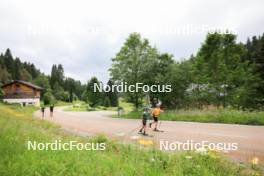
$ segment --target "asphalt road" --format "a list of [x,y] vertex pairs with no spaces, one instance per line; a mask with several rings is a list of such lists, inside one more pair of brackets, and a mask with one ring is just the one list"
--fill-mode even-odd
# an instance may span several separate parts
[[[189,141],[195,143],[201,143],[207,141],[215,144],[224,143],[229,150],[231,143],[236,143],[233,145],[237,145],[237,150],[234,151],[226,150],[222,152],[239,161],[248,161],[255,157],[259,158],[260,162],[264,163],[264,126],[233,125],[227,124],[204,123],[188,122],[162,121],[159,128],[165,132],[154,132],[151,130],[148,132],[151,136],[143,138],[154,141],[154,144],[160,147],[160,141],[166,141],[170,144],[177,142],[185,142]],[[54,117],[50,119],[48,112],[46,112],[44,119],[52,121],[65,129],[82,135],[89,136],[97,134],[103,134],[108,136],[114,138],[126,141],[134,141],[143,136],[138,134],[138,130],[141,124],[141,120],[129,119],[121,119],[108,117],[117,112],[105,111],[81,112],[64,112],[62,107],[57,107],[54,112]],[[35,117],[41,118],[41,112],[39,111],[35,112]]]

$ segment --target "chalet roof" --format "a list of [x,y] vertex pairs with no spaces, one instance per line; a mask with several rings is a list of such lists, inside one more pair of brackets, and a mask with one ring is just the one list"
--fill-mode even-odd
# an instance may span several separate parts
[[25,85],[33,88],[39,90],[40,90],[44,89],[40,87],[29,82],[28,82],[21,80],[12,80],[12,81],[8,83],[1,86],[2,88],[10,85],[16,83],[24,84]]

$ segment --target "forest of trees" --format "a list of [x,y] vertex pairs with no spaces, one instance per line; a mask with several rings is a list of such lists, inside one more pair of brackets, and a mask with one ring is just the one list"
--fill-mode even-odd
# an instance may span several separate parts
[[257,37],[248,40],[246,44],[236,42],[236,35],[215,33],[207,35],[205,41],[203,42],[196,55],[192,55],[181,62],[176,62],[171,54],[165,53],[161,53],[154,47],[152,47],[147,39],[142,39],[139,33],[133,33],[128,38],[120,50],[112,60],[113,62],[110,72],[112,79],[117,84],[124,81],[131,85],[137,82],[141,82],[148,85],[155,84],[168,84],[172,85],[172,92],[168,93],[145,93],[141,92],[135,93],[126,93],[124,96],[138,108],[142,105],[145,96],[149,96],[151,101],[161,100],[165,107],[174,109],[181,108],[204,108],[209,106],[220,107],[230,107],[240,109],[259,109],[263,108],[264,102],[264,35]]
[[142,107],[145,97],[149,97],[153,105],[157,100],[161,100],[164,106],[169,109],[192,108],[205,108],[210,106],[217,107],[230,107],[238,109],[263,109],[264,105],[264,35],[248,39],[245,44],[236,42],[236,35],[232,34],[218,34],[220,33],[207,34],[206,38],[199,49],[196,54],[179,62],[169,53],[160,53],[157,48],[151,46],[148,40],[143,38],[137,33],[131,33],[120,50],[112,60],[112,67],[109,69],[111,78],[107,83],[109,85],[118,84],[121,82],[126,82],[130,85],[134,85],[138,82],[149,85],[157,84],[164,85],[168,84],[172,85],[172,92],[166,93],[158,93],[130,92],[118,94],[115,92],[93,92],[94,83],[99,84],[100,81],[95,77],[90,78],[86,84],[81,84],[81,82],[65,76],[62,64],[52,66],[50,75],[46,75],[36,68],[34,64],[26,62],[21,62],[20,58],[13,58],[9,48],[4,53],[0,55],[0,84],[6,83],[12,80],[22,80],[31,82],[43,88],[41,98],[46,105],[56,100],[71,102],[78,99],[86,102],[92,107],[100,105],[107,106],[118,106],[118,97],[122,97],[134,104],[136,108]]
[[[93,82],[100,82],[94,77],[89,80],[87,85],[68,77],[65,77],[64,72],[63,66],[60,64],[52,66],[50,75],[46,75],[36,68],[34,64],[27,62],[23,62],[17,57],[15,58],[13,57],[10,49],[7,49],[3,55],[3,52],[0,56],[0,86],[13,80],[22,80],[26,81],[31,82],[43,88],[41,94],[41,98],[45,104],[52,104],[59,100],[69,102],[76,100],[84,100],[92,106],[104,105],[105,106],[117,106],[118,102],[117,99],[117,95],[115,92],[107,93],[103,93],[93,92],[93,89],[89,89]],[[113,84],[109,79],[108,84]],[[0,96],[2,94],[0,90]]]
[[[107,92],[100,92],[98,91],[94,92],[94,84],[95,84],[99,85],[100,81],[95,77],[92,77],[88,82],[86,88],[86,89],[83,93],[83,100],[87,102],[89,105],[93,107],[101,105],[106,107],[110,107],[110,106],[114,107],[118,106],[118,97],[117,92],[113,91]],[[113,83],[110,79],[107,83],[107,85],[113,85]]]
[[0,54],[0,84],[4,84],[12,80],[22,80],[34,83],[39,86],[43,88],[43,91],[41,92],[41,96],[46,104],[52,103],[51,101],[59,100],[66,101],[70,102],[81,97],[82,92],[84,88],[80,81],[75,81],[74,79],[65,77],[64,72],[62,65],[53,65],[52,67],[51,76],[47,76],[38,69],[36,68],[34,64],[27,62],[22,62],[18,57],[14,58],[13,57],[10,49],[7,49],[4,54]]

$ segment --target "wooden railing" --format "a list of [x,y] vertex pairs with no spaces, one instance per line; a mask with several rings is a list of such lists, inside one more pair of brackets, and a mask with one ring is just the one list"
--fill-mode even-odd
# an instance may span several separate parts
[[4,94],[3,98],[6,99],[22,98],[39,98],[39,96],[36,96],[35,93],[31,92],[29,93],[28,91],[27,93],[23,92],[18,92],[20,93],[16,92],[14,93],[12,93]]

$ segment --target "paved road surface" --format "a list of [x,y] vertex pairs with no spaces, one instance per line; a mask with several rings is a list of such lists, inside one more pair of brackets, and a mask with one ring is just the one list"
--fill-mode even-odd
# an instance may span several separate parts
[[[214,143],[238,143],[238,151],[224,152],[237,160],[242,161],[248,161],[254,157],[258,157],[263,164],[264,160],[264,126],[258,126],[234,125],[224,124],[204,123],[184,122],[162,121],[160,128],[165,132],[157,132],[149,131],[152,136],[147,138],[153,139],[157,146],[161,140],[166,141],[170,143],[179,141],[180,142],[192,141],[201,143],[203,141],[208,141]],[[117,112],[105,111],[83,112],[64,112],[63,107],[55,108],[54,116],[52,120],[47,112],[45,119],[50,120],[60,125],[65,129],[79,133],[81,135],[85,135],[104,134],[111,137],[126,140],[131,140],[138,137],[138,129],[141,124],[141,120],[129,119],[120,119],[108,117]],[[34,116],[41,118],[41,114],[39,110]]]

